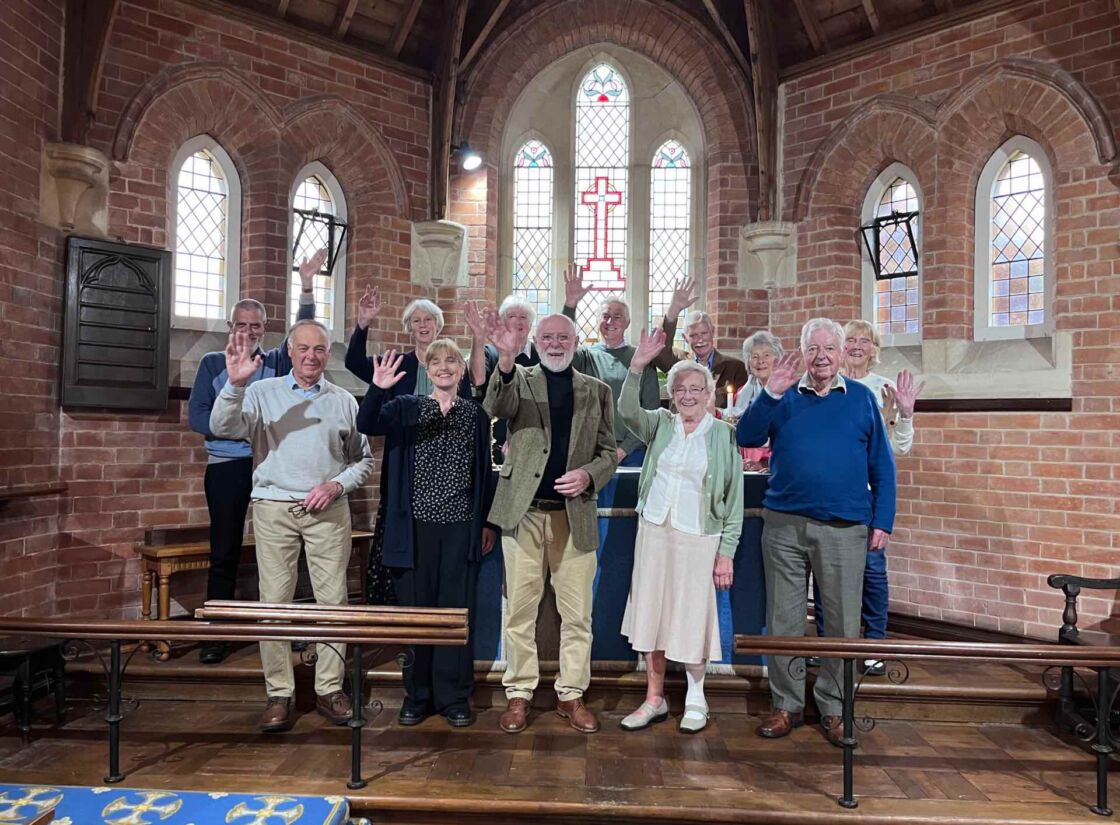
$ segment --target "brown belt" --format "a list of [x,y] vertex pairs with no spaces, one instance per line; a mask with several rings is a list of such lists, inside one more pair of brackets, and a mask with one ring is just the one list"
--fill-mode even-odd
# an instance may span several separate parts
[[565,509],[565,503],[562,501],[535,498],[531,500],[531,508],[542,511],[559,511]]

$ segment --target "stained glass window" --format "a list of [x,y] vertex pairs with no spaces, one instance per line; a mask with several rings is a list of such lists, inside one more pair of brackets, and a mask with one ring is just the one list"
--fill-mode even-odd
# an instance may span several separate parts
[[[875,316],[880,334],[920,333],[919,279],[916,254],[904,223],[883,226],[880,236],[879,262],[882,278],[875,282]],[[921,208],[914,187],[902,177],[897,177],[886,189],[876,210],[876,218],[888,217],[893,213],[917,212]],[[911,225],[915,240],[918,241],[920,222],[916,216]]]
[[1018,150],[1010,158],[996,179],[992,193],[990,312],[990,325],[996,327],[1018,326],[1043,323],[1045,319],[1044,257],[1045,253],[1045,183],[1041,169],[1031,156]]
[[[689,154],[677,140],[668,140],[656,151],[651,164],[651,177],[648,327],[652,329],[659,324],[667,309],[676,282],[688,274],[690,247],[690,230],[691,172]],[[678,327],[678,336],[683,342],[683,330]]]
[[[298,235],[298,243],[293,254],[290,287],[290,320],[294,322],[298,311],[298,301],[302,287],[299,275],[299,267],[304,259],[310,259],[319,249],[330,248],[328,226],[323,222],[301,221],[300,216],[292,211],[292,233],[293,243]],[[292,204],[293,210],[315,211],[325,215],[337,215],[336,205],[326,184],[315,174],[304,179],[296,189]],[[314,281],[315,317],[329,329],[333,329],[334,291],[332,279],[325,261]]]
[[228,187],[225,175],[215,156],[206,150],[199,150],[186,158],[179,170],[177,180],[174,293],[174,314],[183,317],[219,319],[224,317],[227,269]]
[[623,295],[626,283],[629,140],[629,93],[624,79],[612,66],[602,63],[590,70],[580,83],[577,95],[575,141],[575,262],[584,268],[584,282],[593,288],[577,309],[577,321],[582,338],[590,342],[598,339],[598,306],[607,294]]
[[538,140],[528,140],[518,152],[514,164],[513,277],[513,292],[523,297],[534,305],[539,317],[549,314],[551,302],[553,183],[553,158],[547,147]]

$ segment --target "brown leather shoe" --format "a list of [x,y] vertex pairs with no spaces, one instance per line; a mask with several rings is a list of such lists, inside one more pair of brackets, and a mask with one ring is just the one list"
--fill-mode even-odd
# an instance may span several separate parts
[[291,697],[275,696],[270,696],[263,714],[259,723],[260,731],[268,733],[283,732],[291,729],[293,725],[291,706]]
[[343,691],[339,690],[324,696],[317,696],[316,709],[319,714],[335,725],[345,725],[350,721],[352,713],[352,707],[350,699]]
[[568,719],[570,726],[577,731],[584,733],[591,733],[599,731],[599,723],[596,717],[584,704],[581,697],[570,701],[557,701],[556,713],[562,717]]
[[803,712],[792,712],[782,709],[777,709],[764,719],[757,730],[758,735],[767,738],[780,738],[789,734],[792,729],[804,725]]
[[821,716],[820,725],[825,736],[828,741],[835,746],[839,747],[843,747],[843,721],[841,716]]
[[529,701],[523,698],[510,698],[507,704],[507,710],[500,716],[499,725],[502,730],[508,733],[519,733],[527,727],[527,719],[530,705]]

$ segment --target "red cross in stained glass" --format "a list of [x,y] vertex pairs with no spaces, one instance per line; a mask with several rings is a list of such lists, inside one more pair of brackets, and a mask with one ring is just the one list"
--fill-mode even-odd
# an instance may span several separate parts
[[608,256],[609,216],[614,207],[622,204],[622,194],[610,184],[606,176],[597,176],[591,188],[581,192],[581,204],[592,207],[595,213],[594,224],[594,255],[585,262],[585,270],[597,273],[610,273],[613,284],[597,279],[596,286],[600,288],[624,288],[625,284],[621,276],[621,270],[615,263],[614,259]]

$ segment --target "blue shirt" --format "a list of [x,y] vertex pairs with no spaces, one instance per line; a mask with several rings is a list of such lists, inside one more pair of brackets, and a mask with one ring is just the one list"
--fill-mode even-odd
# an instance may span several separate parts
[[290,370],[287,377],[288,384],[292,390],[305,399],[309,399],[319,394],[321,390],[321,382],[317,382],[310,387],[306,388],[302,387],[296,379],[294,375],[294,370]]
[[840,380],[828,394],[820,397],[803,383],[788,389],[779,400],[763,390],[736,426],[739,447],[758,447],[771,441],[770,480],[763,507],[825,521],[857,522],[891,533],[895,513],[896,483],[895,465],[886,429],[872,392],[859,382]]

